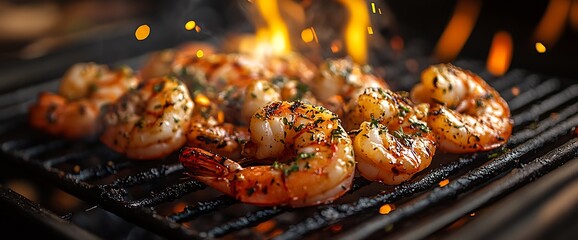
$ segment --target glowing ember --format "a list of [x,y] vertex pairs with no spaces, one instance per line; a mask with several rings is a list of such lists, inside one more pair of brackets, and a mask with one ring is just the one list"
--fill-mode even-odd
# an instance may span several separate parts
[[492,43],[488,57],[487,64],[487,68],[489,72],[496,76],[500,76],[506,73],[510,65],[512,57],[513,46],[512,38],[509,33],[504,31],[500,31],[495,34]]
[[196,22],[191,20],[191,21],[186,22],[185,27],[185,29],[189,31],[195,29],[196,25]]
[[473,217],[477,214],[474,212],[473,212],[469,215],[472,217]]
[[341,49],[341,44],[337,41],[335,41],[331,43],[331,47],[330,47],[332,52],[335,53],[339,52]]
[[514,96],[518,96],[520,93],[520,89],[517,87],[512,87],[511,91]]
[[275,220],[269,220],[264,222],[263,222],[257,225],[254,229],[257,232],[264,233],[269,231],[273,229],[276,225],[277,224]]
[[274,230],[274,231],[270,233],[269,238],[273,238],[282,234],[283,232],[283,230],[279,229],[278,229]]
[[301,37],[304,42],[308,43],[314,40],[316,41],[314,42],[318,42],[316,34],[314,29],[312,28],[314,27],[309,27],[311,28],[304,29],[301,33]]
[[370,26],[366,29],[368,30],[368,34],[373,35],[373,30],[371,26]]
[[201,58],[205,55],[204,54],[203,50],[200,50],[200,49],[196,52],[196,56],[199,58]]
[[450,180],[449,179],[445,179],[441,181],[440,180],[439,185],[441,187],[443,187],[450,183]]
[[372,2],[371,5],[372,13],[376,13],[375,3]]
[[343,226],[339,224],[335,225],[334,225],[329,228],[334,232],[337,232],[342,230]]
[[538,53],[545,53],[546,51],[546,47],[540,42],[536,42],[535,44],[535,48]]
[[445,62],[453,60],[461,50],[469,37],[477,20],[481,6],[481,2],[478,0],[459,0],[455,8],[453,15],[441,36],[435,48],[435,54],[440,61]]
[[173,208],[173,212],[175,212],[175,213],[184,211],[184,210],[186,206],[186,204],[182,202],[178,202]]
[[390,40],[390,44],[392,49],[395,51],[402,51],[404,47],[404,39],[399,36],[393,36]]
[[138,27],[135,32],[135,36],[137,40],[141,41],[147,39],[150,34],[150,27],[147,25],[145,24]]
[[287,27],[280,15],[277,0],[254,0],[257,8],[266,23],[266,27],[258,28],[257,31],[257,38],[259,45],[256,51],[262,56],[271,54],[278,55],[287,53],[291,50],[291,46],[289,36],[289,32]]
[[570,0],[550,0],[545,12],[535,31],[534,36],[535,40],[542,42],[546,46],[550,47],[554,45],[560,36],[563,31],[565,27],[568,14],[570,6]]
[[379,213],[383,215],[389,214],[394,208],[392,205],[388,204],[385,204],[381,206],[379,210]]
[[200,32],[201,30],[200,26],[196,25],[198,26],[195,26],[195,30],[196,32]]
[[370,25],[369,15],[365,1],[361,0],[339,0],[347,9],[349,14],[349,18],[345,28],[345,43],[347,51],[354,61],[361,64],[365,64],[367,60],[367,38],[365,30]]

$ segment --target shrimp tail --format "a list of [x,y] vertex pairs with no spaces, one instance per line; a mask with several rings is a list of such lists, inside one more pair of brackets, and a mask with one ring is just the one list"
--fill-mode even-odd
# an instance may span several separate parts
[[229,173],[229,168],[224,164],[231,160],[225,157],[210,152],[200,148],[192,147],[184,147],[179,156],[179,160],[188,171],[191,175],[198,176],[223,177],[227,176]]

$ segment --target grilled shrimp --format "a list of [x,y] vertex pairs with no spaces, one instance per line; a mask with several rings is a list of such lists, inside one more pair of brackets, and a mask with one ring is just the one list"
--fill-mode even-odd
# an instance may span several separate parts
[[202,51],[204,55],[209,55],[213,53],[214,49],[212,45],[204,43],[195,42],[185,44],[176,49],[167,49],[155,52],[153,52],[143,67],[140,71],[141,77],[146,80],[153,78],[160,77],[173,73],[173,66],[186,60],[190,58],[197,58],[197,52]]
[[389,88],[385,81],[375,75],[371,74],[371,68],[368,66],[360,66],[356,64],[349,59],[331,59],[326,61],[320,66],[318,75],[313,82],[312,89],[317,98],[322,101],[325,101],[337,95],[342,97],[345,102],[347,102],[358,94],[362,93],[365,88],[372,87],[379,87],[383,89],[387,89]]
[[300,82],[307,84],[311,83],[317,71],[315,64],[311,63],[308,59],[301,55],[297,53],[292,52],[292,53],[285,54],[278,56],[272,56],[265,60],[267,69],[271,71],[275,76],[285,76],[291,79],[296,79]]
[[510,111],[506,102],[499,93],[478,76],[472,73],[449,64],[441,64],[430,67],[423,71],[421,82],[412,91],[412,98],[417,101],[433,104],[429,111],[428,122],[439,143],[439,147],[442,151],[454,153],[468,153],[493,149],[505,144],[511,135],[513,122],[510,118]]
[[29,112],[29,121],[32,126],[53,135],[59,135],[71,139],[76,139],[86,137],[90,137],[96,134],[99,130],[98,123],[99,109],[96,104],[85,99],[75,101],[71,101],[59,95],[45,92],[39,95],[38,102],[30,107]]
[[186,140],[185,134],[189,130],[191,115],[194,104],[185,85],[177,79],[165,77],[150,80],[139,89],[126,94],[114,105],[109,107],[104,117],[107,127],[101,138],[102,142],[116,151],[125,154],[130,158],[137,159],[152,159],[164,157],[185,144]]
[[349,129],[358,129],[353,140],[353,145],[356,159],[358,163],[357,168],[362,176],[373,181],[379,181],[386,184],[398,184],[409,179],[415,174],[429,166],[436,150],[435,139],[432,133],[424,121],[427,115],[428,104],[414,105],[406,98],[396,93],[378,88],[367,88],[358,98],[351,101],[347,119]]
[[272,102],[281,100],[280,90],[275,86],[269,82],[264,80],[255,81],[248,85],[245,91],[245,97],[243,103],[241,114],[242,119],[241,120],[242,123],[249,123],[252,116],[258,109],[263,107]]
[[245,167],[230,159],[196,148],[186,148],[181,152],[180,160],[193,177],[243,202],[259,205],[287,205],[298,207],[314,205],[329,202],[343,195],[350,187],[354,174],[355,164],[351,142],[341,125],[337,116],[324,108],[300,102],[272,102],[252,115],[250,127],[251,138],[245,149],[246,155],[268,165]]
[[43,93],[39,95],[38,102],[30,107],[29,112],[29,121],[32,126],[54,135],[60,135],[66,138],[75,139],[85,137],[91,137],[100,131],[98,117],[102,106],[115,102],[121,95],[137,86],[139,79],[133,74],[132,70],[126,67],[122,67],[116,70],[110,70],[106,65],[99,65],[92,63],[80,63],[72,66],[65,74],[60,84],[58,94],[48,93]]

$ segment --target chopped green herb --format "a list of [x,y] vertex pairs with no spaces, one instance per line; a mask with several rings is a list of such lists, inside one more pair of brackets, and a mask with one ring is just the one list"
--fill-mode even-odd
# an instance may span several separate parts
[[300,124],[299,126],[295,126],[294,128],[295,132],[296,130],[297,132],[302,130],[305,126],[304,124]]
[[415,127],[421,131],[425,133],[429,133],[430,131],[429,127],[423,122],[422,121],[414,120],[410,118],[409,121],[413,127]]
[[310,158],[316,155],[314,154],[316,153],[300,153],[298,156],[299,159],[305,159]]
[[274,161],[273,165],[272,163],[272,168],[278,170],[282,168],[283,166],[284,165],[276,161]]
[[399,112],[399,116],[403,117],[407,115],[407,113],[409,113],[411,111],[408,107],[401,105],[398,106]]
[[293,164],[289,167],[284,168],[284,174],[285,176],[289,176],[292,172],[295,172],[299,170],[299,166],[298,165],[294,163],[295,164]]
[[372,116],[371,115],[371,119],[370,126],[371,128],[375,128],[378,127],[379,121]]
[[332,130],[331,135],[334,138],[341,137],[343,133],[343,130],[340,128],[339,128]]

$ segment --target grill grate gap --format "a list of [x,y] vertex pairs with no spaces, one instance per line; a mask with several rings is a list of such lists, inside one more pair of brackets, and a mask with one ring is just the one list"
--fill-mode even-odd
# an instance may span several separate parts
[[202,189],[206,187],[205,185],[195,180],[191,180],[186,182],[170,186],[157,193],[153,193],[146,197],[142,199],[135,201],[131,201],[126,204],[126,206],[131,208],[142,207],[146,207],[155,206],[161,203],[170,201],[178,199],[189,193]]

